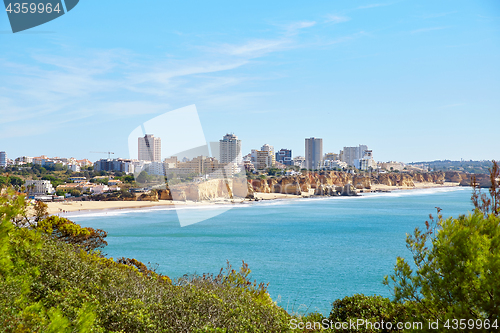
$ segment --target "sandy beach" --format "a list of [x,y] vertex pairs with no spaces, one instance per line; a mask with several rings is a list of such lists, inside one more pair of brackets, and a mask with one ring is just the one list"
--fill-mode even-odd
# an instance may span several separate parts
[[[246,202],[251,201],[247,199],[243,200],[239,199],[235,200],[223,199],[213,201],[204,201],[200,202],[188,201],[171,201],[167,200],[153,201],[74,201],[52,202],[47,202],[49,214],[57,214],[66,212],[70,212],[117,209],[135,209],[155,207],[161,207],[190,206],[210,205],[219,204],[228,204]],[[372,188],[358,192],[363,193],[381,191],[408,190],[431,188],[454,187],[460,185],[457,183],[445,183],[441,185],[433,183],[415,183],[415,187],[390,186],[377,184],[372,186]],[[308,193],[304,191],[301,196],[297,195],[274,193],[265,193],[255,192],[256,199],[261,200],[296,199],[303,197],[309,197],[313,192]]]
[[173,207],[177,205],[192,205],[215,204],[207,202],[205,203],[190,202],[188,201],[184,202],[161,200],[156,202],[152,201],[75,201],[53,202],[47,202],[49,214],[56,214],[64,212],[72,212],[94,210],[121,209],[136,209],[160,206],[169,207],[169,206]]

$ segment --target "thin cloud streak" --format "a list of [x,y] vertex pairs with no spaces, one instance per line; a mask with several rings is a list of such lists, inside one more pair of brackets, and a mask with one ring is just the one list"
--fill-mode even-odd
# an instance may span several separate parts
[[350,21],[350,19],[349,17],[333,15],[329,14],[331,15],[327,15],[327,17],[325,21],[325,23],[333,23],[335,24]]
[[409,32],[412,34],[415,34],[429,32],[434,31],[441,30],[449,28],[450,27],[432,27],[428,28],[425,28],[417,29]]
[[427,14],[423,15],[417,17],[419,17],[425,19],[439,18],[442,17],[452,14],[457,13],[457,11],[450,11],[452,12],[438,13]]

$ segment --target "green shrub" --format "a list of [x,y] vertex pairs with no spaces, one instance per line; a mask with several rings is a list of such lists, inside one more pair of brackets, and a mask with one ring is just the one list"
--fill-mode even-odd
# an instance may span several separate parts
[[119,263],[92,250],[94,246],[83,246],[90,231],[64,218],[53,216],[40,220],[35,227],[16,227],[10,222],[25,214],[24,197],[11,193],[0,196],[0,327],[3,332],[223,332],[287,332],[290,316],[273,302],[267,292],[267,285],[249,281],[250,271],[245,263],[238,272],[229,267],[218,275],[186,276],[172,284],[169,278],[155,273],[136,260],[122,258]]
[[355,294],[335,301],[328,319],[333,323],[346,323],[355,322],[359,319],[374,323],[391,323],[391,329],[371,329],[371,325],[361,325],[355,329],[348,328],[340,330],[343,332],[395,332],[402,331],[397,329],[397,323],[403,322],[411,320],[412,316],[409,309],[406,305],[392,302],[389,298],[385,298],[381,296],[366,296],[362,294]]

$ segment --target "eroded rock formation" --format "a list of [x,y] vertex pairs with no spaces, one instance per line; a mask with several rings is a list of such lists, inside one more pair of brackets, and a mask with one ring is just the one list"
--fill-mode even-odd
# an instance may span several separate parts
[[[448,182],[459,183],[463,186],[470,186],[471,175],[456,171],[421,173],[384,173],[363,175],[359,174],[353,175],[349,173],[334,171],[304,173],[293,176],[274,177],[265,179],[255,179],[249,180],[245,178],[225,179],[216,179],[198,183],[191,183],[175,185],[168,188],[142,194],[136,199],[152,201],[162,200],[199,201],[223,199],[255,198],[255,193],[276,193],[296,195],[309,194],[311,189],[315,195],[324,196],[349,195],[356,195],[357,191],[370,189],[379,184],[404,188],[415,188],[415,183],[426,182],[441,184]],[[477,174],[475,179],[481,187],[489,187],[491,183],[488,175]]]

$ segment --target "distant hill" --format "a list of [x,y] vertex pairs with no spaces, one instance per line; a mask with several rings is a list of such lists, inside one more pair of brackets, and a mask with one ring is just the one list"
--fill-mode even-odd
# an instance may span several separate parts
[[473,160],[464,161],[438,160],[436,161],[419,162],[407,163],[410,165],[423,165],[429,168],[429,171],[461,171],[471,173],[481,173],[488,174],[490,169],[493,165],[492,161],[471,161]]

